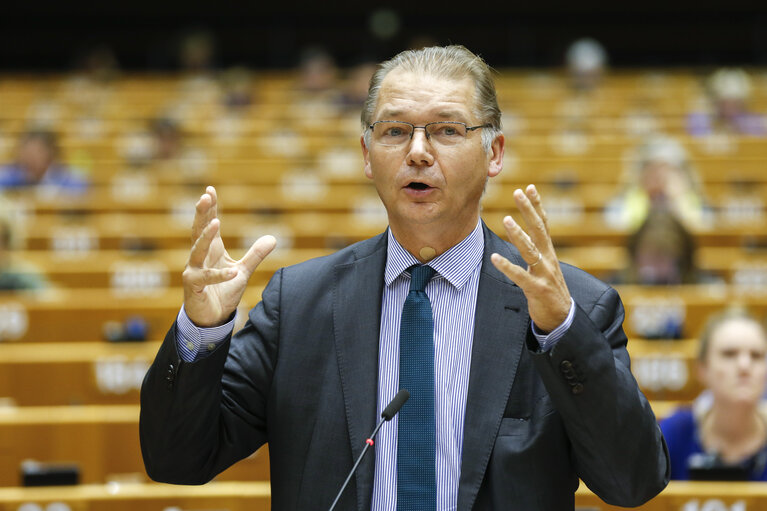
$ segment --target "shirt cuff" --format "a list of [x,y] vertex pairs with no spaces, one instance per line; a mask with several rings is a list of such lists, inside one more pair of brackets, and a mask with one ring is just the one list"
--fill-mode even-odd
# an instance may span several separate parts
[[206,328],[196,326],[189,318],[186,313],[183,304],[177,317],[176,341],[178,352],[182,360],[186,362],[192,362],[206,357],[222,344],[231,333],[233,329],[236,316],[236,311],[228,322],[219,326]]
[[548,334],[544,334],[538,331],[538,330],[533,321],[532,323],[532,330],[539,344],[542,351],[549,351],[564,335],[573,323],[575,311],[575,303],[571,296],[571,306],[567,317],[562,323]]

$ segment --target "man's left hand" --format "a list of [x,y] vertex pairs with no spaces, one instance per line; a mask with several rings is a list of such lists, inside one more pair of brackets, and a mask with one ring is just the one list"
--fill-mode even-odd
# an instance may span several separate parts
[[513,196],[529,232],[525,232],[509,215],[503,221],[509,239],[516,247],[528,265],[527,270],[496,253],[492,254],[491,259],[495,267],[521,288],[527,298],[530,317],[538,329],[544,332],[550,332],[566,320],[571,306],[571,298],[554,249],[545,213],[542,207],[540,197],[534,185],[529,185],[524,192],[520,189],[515,190]]

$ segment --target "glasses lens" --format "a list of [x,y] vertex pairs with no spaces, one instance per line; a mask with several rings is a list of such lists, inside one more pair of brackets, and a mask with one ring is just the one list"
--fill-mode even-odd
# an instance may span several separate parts
[[463,123],[453,122],[435,122],[427,125],[426,128],[429,134],[429,138],[434,142],[444,145],[454,145],[459,143],[465,139],[467,135],[467,127]]
[[379,121],[374,124],[373,131],[373,137],[376,142],[383,145],[395,146],[405,144],[410,140],[413,129],[412,126],[406,123],[391,121]]

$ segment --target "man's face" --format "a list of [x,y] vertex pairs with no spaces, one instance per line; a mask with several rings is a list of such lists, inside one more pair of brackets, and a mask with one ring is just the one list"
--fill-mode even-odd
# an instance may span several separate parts
[[[480,130],[470,131],[465,140],[454,146],[444,146],[427,139],[424,130],[416,129],[409,143],[399,146],[386,146],[376,143],[372,138],[369,147],[362,141],[366,176],[374,181],[377,191],[387,210],[390,224],[395,231],[426,225],[433,225],[438,233],[447,230],[467,233],[477,224],[479,213],[479,204],[487,178],[497,175],[502,168],[503,148],[503,136],[497,137],[488,153],[482,146]],[[408,122],[418,126],[437,121],[458,121],[473,127],[482,123],[473,113],[475,88],[470,79],[454,80],[394,70],[383,80],[372,121],[392,120]]]
[[25,168],[31,179],[35,182],[40,180],[46,171],[53,162],[53,154],[50,148],[42,141],[34,138],[30,138],[22,143],[19,148],[18,157],[18,161],[21,166]]

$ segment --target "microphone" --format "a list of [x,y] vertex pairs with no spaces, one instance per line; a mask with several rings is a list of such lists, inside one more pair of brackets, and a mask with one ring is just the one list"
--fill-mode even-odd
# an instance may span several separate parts
[[399,411],[410,396],[409,392],[405,389],[401,389],[385,408],[381,414],[381,419],[368,439],[366,439],[366,444],[343,484],[334,501],[328,511],[333,511],[342,494],[355,472],[367,451],[370,446],[374,445],[374,438],[384,422],[390,421]]

